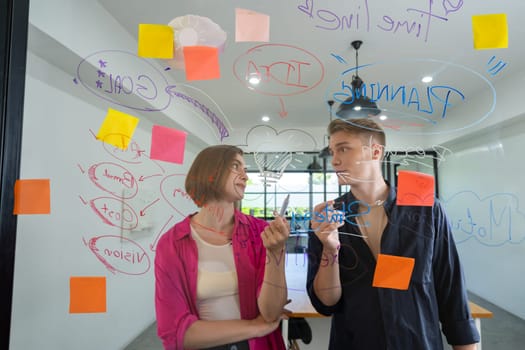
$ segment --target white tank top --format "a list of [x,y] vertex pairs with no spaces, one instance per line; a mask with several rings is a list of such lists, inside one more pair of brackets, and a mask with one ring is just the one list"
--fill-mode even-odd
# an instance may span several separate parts
[[196,242],[198,250],[197,304],[199,315],[201,320],[221,320],[240,319],[240,311],[238,291],[237,273],[233,256],[233,246],[229,243],[222,245],[213,245],[206,242],[200,237],[192,226],[191,231],[192,236]]

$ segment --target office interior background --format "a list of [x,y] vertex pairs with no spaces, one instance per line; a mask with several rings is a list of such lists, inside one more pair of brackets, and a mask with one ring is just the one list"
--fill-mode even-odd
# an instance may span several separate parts
[[[289,219],[304,216],[314,205],[350,190],[338,184],[326,151],[328,122],[347,113],[356,75],[363,81],[367,95],[376,104],[364,108],[365,115],[383,124],[388,137],[383,172],[389,182],[396,185],[399,171],[414,171],[434,177],[434,194],[446,206],[473,301],[493,311],[494,319],[482,321],[484,349],[517,349],[523,343],[525,275],[525,227],[522,149],[525,124],[523,98],[525,75],[525,48],[521,43],[525,30],[521,24],[525,4],[516,0],[502,3],[416,0],[388,1],[374,0],[245,1],[90,0],[2,1],[2,87],[1,212],[2,312],[1,347],[12,349],[139,349],[142,334],[149,339],[155,322],[153,262],[157,240],[167,229],[197,209],[184,191],[185,173],[197,153],[208,145],[235,144],[244,149],[250,180],[240,207],[243,212],[270,220],[290,193]],[[16,180],[49,179],[50,213],[13,215]],[[140,27],[146,24],[173,28],[172,58],[142,57]],[[104,307],[95,312],[75,312],[73,281],[90,278],[103,281]],[[157,160],[151,154],[153,130],[159,126],[177,130],[183,135],[176,161]],[[132,135],[120,135],[124,148],[96,137],[107,116],[124,113],[140,120]],[[217,62],[191,71],[183,57],[183,46],[212,46]],[[294,230],[287,256],[289,265],[307,251],[307,231],[300,222]],[[315,347],[328,339],[328,319],[312,319]],[[237,30],[249,24],[257,24],[251,32]],[[422,82],[426,75],[434,80]]]

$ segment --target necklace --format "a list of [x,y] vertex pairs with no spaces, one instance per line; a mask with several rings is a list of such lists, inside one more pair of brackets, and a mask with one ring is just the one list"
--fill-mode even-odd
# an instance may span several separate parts
[[363,207],[368,208],[372,208],[379,207],[383,206],[383,205],[386,201],[386,199],[382,199],[384,200],[376,200],[375,202],[368,204],[370,203],[363,202],[361,201],[360,205]]
[[384,200],[376,200],[373,205],[374,206],[376,207],[381,206],[385,203],[386,199],[382,199]]

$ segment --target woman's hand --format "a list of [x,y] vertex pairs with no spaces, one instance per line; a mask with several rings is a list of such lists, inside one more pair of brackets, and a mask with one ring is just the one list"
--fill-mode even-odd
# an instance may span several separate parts
[[290,227],[288,223],[285,218],[278,216],[264,229],[261,235],[264,247],[269,251],[274,252],[279,252],[286,248],[286,243],[290,233]]
[[275,321],[271,322],[267,322],[261,315],[257,316],[258,317],[252,320],[251,321],[251,322],[255,329],[255,337],[262,337],[274,331],[279,325],[281,320],[286,319],[288,319],[288,316],[284,313],[283,312],[282,316]]

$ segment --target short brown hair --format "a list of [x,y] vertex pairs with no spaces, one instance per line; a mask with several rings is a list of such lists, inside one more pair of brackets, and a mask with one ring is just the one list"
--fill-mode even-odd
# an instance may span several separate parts
[[357,135],[361,137],[364,142],[368,142],[369,138],[372,137],[376,140],[375,141],[384,147],[386,146],[386,140],[385,133],[383,129],[379,124],[372,120],[367,118],[362,118],[358,119],[351,119],[347,120],[337,119],[332,120],[328,126],[328,134],[331,135],[337,132],[342,131],[346,133]]
[[187,193],[198,207],[200,207],[212,200],[222,200],[224,193],[224,188],[226,180],[230,172],[230,167],[236,155],[243,155],[242,149],[231,145],[215,145],[203,149],[195,158],[188,172],[185,182],[185,188]]

